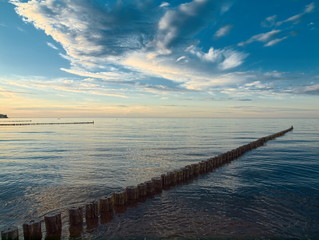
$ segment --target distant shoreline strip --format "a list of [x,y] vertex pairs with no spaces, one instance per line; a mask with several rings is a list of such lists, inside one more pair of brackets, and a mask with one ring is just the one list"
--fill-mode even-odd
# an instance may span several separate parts
[[68,125],[73,124],[94,124],[94,121],[89,121],[91,122],[57,122],[51,123],[53,122],[49,123],[14,123],[4,124],[0,124],[0,126],[18,126],[35,125],[63,125],[70,124]]

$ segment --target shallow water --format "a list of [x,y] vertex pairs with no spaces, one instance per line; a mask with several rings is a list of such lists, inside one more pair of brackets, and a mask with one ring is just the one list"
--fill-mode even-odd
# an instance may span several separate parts
[[[20,227],[24,221],[57,210],[62,211],[71,206],[80,206],[89,201],[98,199],[119,188],[137,184],[171,170],[212,157],[262,137],[288,128],[294,124],[294,131],[274,140],[207,175],[202,176],[188,184],[165,191],[155,197],[128,209],[125,213],[115,215],[111,222],[101,225],[93,232],[83,234],[83,238],[130,238],[134,237],[165,238],[235,238],[316,238],[319,234],[319,120],[308,119],[126,119],[95,119],[95,125],[55,125],[0,127],[0,207],[0,228],[15,225]],[[74,121],[74,119],[32,119],[33,122],[55,121]],[[93,119],[76,119],[76,121],[84,121]]]

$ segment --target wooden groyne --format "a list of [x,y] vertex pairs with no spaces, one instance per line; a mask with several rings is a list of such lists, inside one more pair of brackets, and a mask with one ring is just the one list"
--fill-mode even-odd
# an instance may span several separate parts
[[30,122],[26,123],[6,123],[2,124],[1,122],[0,126],[18,126],[35,125],[59,125],[76,124],[94,124],[94,121],[89,121],[91,122],[56,122],[40,123],[34,123]]
[[[264,145],[268,141],[281,136],[288,132],[293,130],[293,126],[280,132],[261,138],[237,148],[201,162],[191,164],[177,170],[168,172],[143,183],[134,186],[130,186],[102,198],[97,201],[87,203],[83,206],[73,207],[68,209],[69,220],[66,224],[69,229],[70,238],[76,238],[80,237],[84,229],[90,231],[98,226],[99,223],[104,224],[110,221],[115,213],[123,213],[128,207],[136,205],[139,202],[144,201],[165,190],[183,183],[186,183],[202,174],[206,174],[223,165],[241,156],[247,152]],[[23,224],[23,233],[24,239],[40,240],[45,234],[45,239],[62,239],[62,225],[61,212],[54,212],[44,216],[44,219],[33,219]],[[17,227],[10,227],[1,232],[2,240],[19,240],[19,231]],[[43,224],[46,230],[42,229]]]
[[11,121],[5,120],[0,120],[1,122],[8,123],[24,122],[32,122],[32,120],[9,120]]

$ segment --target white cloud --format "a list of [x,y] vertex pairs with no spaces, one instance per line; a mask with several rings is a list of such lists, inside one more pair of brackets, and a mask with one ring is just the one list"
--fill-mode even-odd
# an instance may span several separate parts
[[166,7],[168,7],[170,4],[167,2],[163,2],[160,6],[161,8]]
[[268,32],[255,35],[250,38],[246,41],[239,43],[238,46],[244,46],[250,44],[254,42],[267,42],[272,41],[274,37],[276,37],[280,32],[281,34],[281,30],[273,30]]
[[290,23],[290,22],[295,24],[299,22],[306,14],[312,13],[315,9],[315,3],[313,2],[307,5],[306,4],[304,11],[298,14],[292,16],[282,21],[279,21],[274,24],[278,26],[279,26],[285,23]]
[[276,25],[276,23],[277,15],[273,15],[268,17],[260,24],[264,27],[272,27]]
[[212,13],[213,9],[213,5],[212,1],[204,0],[194,0],[191,2],[182,4],[173,10],[167,10],[163,17],[159,20],[158,27],[158,31],[156,35],[154,44],[157,48],[160,54],[171,54],[173,46],[181,45],[185,44],[185,41],[191,36],[196,33],[208,23],[207,19]]
[[264,46],[266,47],[273,46],[282,41],[288,38],[289,37],[281,37],[283,38],[278,38],[270,41],[265,44]]
[[225,3],[227,4],[223,4],[221,8],[221,14],[223,14],[229,11],[232,6],[230,3]]
[[234,68],[240,66],[243,62],[247,55],[236,51],[231,51],[227,50],[224,54],[225,58],[219,65],[222,70],[226,70]]
[[95,82],[84,80],[73,80],[64,78],[48,79],[41,77],[37,77],[33,76],[31,77],[17,77],[12,81],[6,81],[10,86],[14,86],[19,87],[25,89],[32,89],[33,92],[37,91],[48,92],[52,94],[56,91],[60,94],[62,93],[60,92],[79,93],[89,95],[94,95],[114,97],[123,98],[127,98],[126,94],[120,90],[116,89],[108,89],[102,88],[99,82]]
[[310,13],[314,11],[315,9],[315,3],[313,2],[307,5],[306,6],[304,12],[305,13]]
[[214,35],[215,38],[219,38],[227,35],[230,31],[232,27],[232,25],[228,24],[230,25],[226,25],[217,30],[215,34]]
[[198,49],[194,46],[193,45],[189,47],[185,50],[196,56],[203,61],[209,62],[216,63],[221,70],[226,70],[234,68],[240,66],[248,55],[244,53],[233,50],[227,49],[215,49],[211,47],[208,51],[209,52],[205,53]]
[[58,50],[58,48],[53,44],[49,42],[47,42],[47,45],[51,48],[55,50]]
[[180,57],[175,61],[178,62],[185,61],[183,62],[187,61],[187,57],[186,56],[182,56]]
[[319,84],[312,84],[314,85],[310,85],[302,88],[298,88],[294,90],[295,92],[303,94],[315,95],[319,95]]
[[35,0],[24,2],[12,0],[11,3],[15,5],[16,12],[23,17],[24,21],[31,23],[37,28],[42,30],[56,41],[61,44],[72,61],[71,65],[91,68],[98,67],[101,58],[105,59],[111,56],[119,56],[128,51],[138,50],[144,47],[150,40],[150,35],[154,35],[156,30],[156,17],[158,14],[155,8],[145,9],[146,3],[135,4],[136,1],[132,1],[112,6],[107,9],[104,6],[98,7],[85,1],[44,0]]

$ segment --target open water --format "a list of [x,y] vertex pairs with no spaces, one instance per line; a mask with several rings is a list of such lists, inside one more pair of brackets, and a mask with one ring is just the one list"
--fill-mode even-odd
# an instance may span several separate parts
[[[319,239],[319,119],[183,119],[129,118],[111,119],[27,119],[33,122],[58,122],[95,120],[95,125],[52,125],[0,127],[0,229],[14,225],[21,227],[23,222],[33,217],[41,217],[47,213],[58,210],[64,212],[67,207],[84,205],[88,201],[96,200],[120,188],[140,183],[166,172],[209,158],[260,138],[288,128],[293,124],[294,130],[279,138],[268,142],[264,146],[247,153],[236,160],[192,181],[188,184],[175,187],[129,209],[124,214],[116,214],[111,222],[101,225],[93,231],[83,234],[83,239],[128,238],[193,238],[282,239]],[[6,122],[23,119],[7,119],[0,122]],[[66,228],[63,235],[67,236]]]

